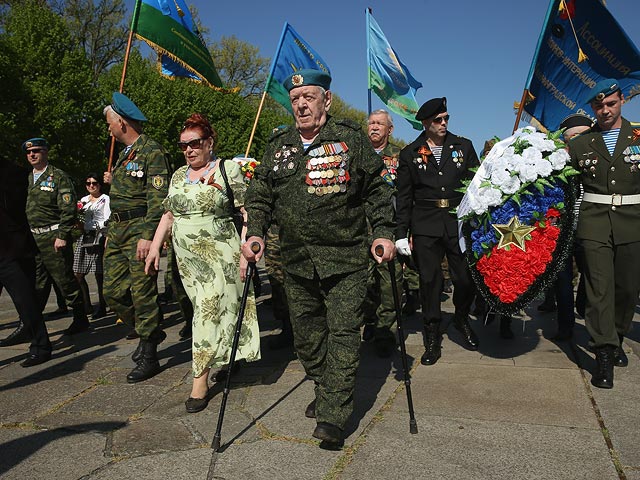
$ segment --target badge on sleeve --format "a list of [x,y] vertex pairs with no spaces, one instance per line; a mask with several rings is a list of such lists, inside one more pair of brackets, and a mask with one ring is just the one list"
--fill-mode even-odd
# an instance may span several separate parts
[[72,197],[70,193],[63,193],[62,195],[62,199],[64,204],[67,205],[71,203]]
[[164,179],[161,175],[157,175],[152,178],[152,186],[158,190],[160,190],[164,185]]

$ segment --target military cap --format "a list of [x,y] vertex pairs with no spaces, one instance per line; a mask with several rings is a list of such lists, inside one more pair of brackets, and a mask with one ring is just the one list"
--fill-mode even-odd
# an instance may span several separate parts
[[614,79],[605,79],[598,82],[591,90],[587,95],[586,103],[590,103],[594,101],[601,101],[608,96],[620,90],[620,87],[618,81]]
[[26,152],[29,148],[38,147],[43,147],[47,149],[48,150],[49,149],[49,145],[46,139],[39,137],[35,137],[37,138],[32,138],[26,141],[22,144],[22,150]]
[[303,69],[295,72],[285,79],[284,86],[288,92],[294,88],[312,85],[323,87],[325,90],[329,90],[331,81],[331,76],[324,71],[312,69]]
[[583,114],[572,114],[567,117],[562,121],[560,125],[560,129],[567,129],[575,127],[583,126],[590,127],[594,124],[593,120],[589,117]]
[[114,92],[112,98],[111,106],[115,112],[124,117],[133,120],[141,122],[147,121],[147,119],[133,101],[123,94],[118,92]]
[[436,115],[447,111],[446,101],[446,97],[439,98],[434,98],[426,102],[421,106],[416,115],[416,120],[420,121],[425,120]]

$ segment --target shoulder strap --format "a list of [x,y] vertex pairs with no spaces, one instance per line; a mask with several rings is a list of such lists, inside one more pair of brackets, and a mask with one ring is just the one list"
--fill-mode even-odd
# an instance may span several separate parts
[[225,187],[229,201],[229,206],[230,214],[233,218],[234,215],[235,207],[234,195],[229,183],[224,164],[225,164],[225,159],[220,159],[219,164],[219,168],[225,184]]

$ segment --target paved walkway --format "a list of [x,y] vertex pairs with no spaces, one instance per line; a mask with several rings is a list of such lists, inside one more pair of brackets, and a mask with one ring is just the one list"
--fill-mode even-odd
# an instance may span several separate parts
[[[419,433],[411,436],[399,354],[385,360],[376,357],[371,344],[362,344],[355,413],[349,423],[347,444],[342,451],[322,451],[311,435],[315,421],[303,417],[304,408],[313,396],[313,388],[291,350],[270,351],[266,340],[277,331],[264,295],[261,299],[262,361],[242,367],[234,379],[222,433],[223,451],[213,455],[210,447],[221,397],[221,385],[214,384],[215,397],[203,413],[186,414],[183,403],[190,393],[190,342],[177,339],[182,323],[174,305],[167,306],[165,315],[168,337],[159,350],[163,371],[151,380],[135,385],[126,384],[125,375],[133,366],[130,356],[137,342],[124,339],[126,328],[115,325],[113,314],[93,323],[92,331],[67,340],[60,335],[71,317],[46,322],[55,348],[52,361],[26,370],[17,364],[26,356],[26,345],[0,349],[0,478],[5,479],[219,479],[492,479],[617,479],[640,480],[640,314],[624,347],[630,358],[629,368],[617,368],[613,391],[593,389],[589,382],[594,360],[584,347],[588,334],[579,322],[574,343],[555,343],[545,338],[555,334],[554,314],[539,314],[534,305],[514,321],[515,340],[500,340],[496,323],[484,327],[472,321],[481,341],[480,352],[465,351],[454,328],[445,336],[442,359],[433,367],[418,364],[423,349],[418,315],[407,319],[407,347],[411,360],[413,397]],[[6,292],[0,298],[0,336],[5,337],[15,326],[15,312]],[[443,309],[452,312],[449,300]]]

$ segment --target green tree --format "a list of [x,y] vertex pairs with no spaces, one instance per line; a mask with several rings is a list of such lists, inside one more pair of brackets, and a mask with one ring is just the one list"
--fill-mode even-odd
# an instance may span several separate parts
[[259,56],[259,49],[255,46],[241,40],[234,36],[223,37],[209,47],[215,65],[226,88],[239,87],[243,96],[258,95],[263,91],[267,77],[269,65],[269,59]]

